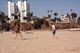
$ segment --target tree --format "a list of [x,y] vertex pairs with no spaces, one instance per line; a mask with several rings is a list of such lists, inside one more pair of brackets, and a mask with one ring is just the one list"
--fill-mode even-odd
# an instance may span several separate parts
[[0,19],[4,19],[5,15],[5,13],[4,12],[0,12]]
[[74,9],[70,9],[71,13],[73,10]]
[[10,19],[6,14],[5,19],[7,21],[11,20]]
[[14,19],[18,19],[18,15],[16,15],[15,14]]
[[73,23],[74,22],[76,21],[77,13],[71,13]]
[[29,13],[28,12],[27,17],[32,17],[33,16],[33,12]]
[[77,20],[78,23],[80,23],[80,17],[78,17]]
[[51,17],[51,13],[54,11],[51,10],[47,10],[48,15],[49,19]]
[[51,15],[48,15],[49,20],[51,17]]
[[0,14],[0,21],[3,23],[5,23],[5,13],[1,11]]
[[51,9],[50,12],[53,12]]
[[54,16],[57,16],[58,14],[59,13],[54,13]]
[[25,20],[28,18],[24,17],[22,18]]
[[71,13],[71,15],[73,18],[78,16],[77,15],[76,13],[75,13]]
[[54,13],[55,18],[54,19],[56,23],[57,19],[58,13]]
[[49,13],[49,10],[47,10],[47,13]]
[[61,21],[61,19],[59,18],[57,18],[57,21]]
[[33,12],[27,14],[27,18],[30,22],[31,18],[32,16],[33,18]]

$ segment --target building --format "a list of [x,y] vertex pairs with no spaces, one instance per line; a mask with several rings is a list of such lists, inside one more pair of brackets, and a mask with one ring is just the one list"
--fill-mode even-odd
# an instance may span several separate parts
[[11,22],[12,20],[13,22],[14,18],[13,14],[15,14],[15,10],[14,6],[15,6],[13,1],[12,0],[8,0],[8,16],[10,19]]
[[23,22],[25,21],[23,18],[24,16],[25,18],[30,11],[29,8],[30,10],[29,5],[29,3],[25,0],[21,0],[23,1],[18,1],[18,3],[17,3],[20,15],[20,19],[22,23]]
[[30,11],[29,2],[28,4],[27,0],[17,0],[19,1],[15,4],[16,3],[12,2],[12,0],[8,0],[8,17],[10,18],[10,22],[13,21],[14,21],[14,15],[18,14],[19,12],[20,14],[20,20],[21,22],[25,22],[25,20],[23,18],[24,16],[25,18]]
[[66,15],[62,15],[60,18],[63,24],[64,23],[69,23],[70,22],[70,18]]

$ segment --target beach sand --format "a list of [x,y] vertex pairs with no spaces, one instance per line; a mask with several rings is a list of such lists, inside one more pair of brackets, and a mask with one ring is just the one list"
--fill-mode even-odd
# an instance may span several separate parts
[[32,31],[22,32],[23,38],[24,39],[16,38],[18,39],[13,39],[15,38],[14,34],[11,33],[13,32],[5,32],[2,34],[0,34],[0,53],[80,53],[80,31],[74,31],[60,30],[57,31],[55,36],[57,36],[57,38],[54,38],[51,31],[47,30],[45,31]]

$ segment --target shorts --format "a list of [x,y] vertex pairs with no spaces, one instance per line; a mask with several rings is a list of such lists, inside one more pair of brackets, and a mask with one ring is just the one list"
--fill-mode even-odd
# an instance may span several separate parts
[[54,30],[52,31],[55,36],[56,31],[57,30]]

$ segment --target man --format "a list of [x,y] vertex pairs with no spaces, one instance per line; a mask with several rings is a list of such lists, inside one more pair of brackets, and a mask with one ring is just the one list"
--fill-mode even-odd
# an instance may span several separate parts
[[55,36],[56,30],[55,25],[52,23],[51,24],[51,29],[55,39],[56,38],[58,37]]
[[22,35],[20,31],[20,19],[18,17],[20,16],[16,16],[17,19],[15,19],[14,30],[15,35],[16,33],[16,39],[19,35],[21,38],[21,40],[23,36]]

